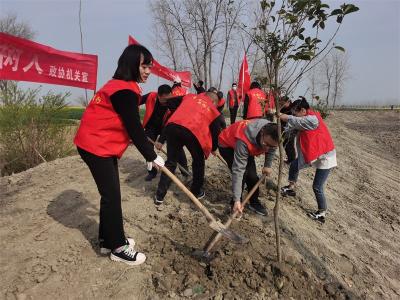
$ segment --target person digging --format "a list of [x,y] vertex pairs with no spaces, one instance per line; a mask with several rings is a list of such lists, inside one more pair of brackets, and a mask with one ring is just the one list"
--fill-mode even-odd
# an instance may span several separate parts
[[[239,121],[231,125],[221,132],[218,141],[219,152],[226,162],[232,173],[232,183],[233,201],[232,205],[233,212],[242,212],[243,208],[241,201],[242,190],[245,182],[249,191],[256,184],[259,179],[257,173],[255,160],[255,156],[265,154],[265,159],[264,166],[262,170],[262,174],[270,175],[272,172],[271,166],[279,141],[277,124],[271,122],[265,119],[252,119]],[[267,216],[267,210],[258,199],[259,195],[259,190],[257,189],[251,198],[248,206],[251,211],[263,216]]]

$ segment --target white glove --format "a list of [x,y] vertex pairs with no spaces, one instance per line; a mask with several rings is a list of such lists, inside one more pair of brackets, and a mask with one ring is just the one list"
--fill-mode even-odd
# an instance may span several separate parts
[[158,154],[156,158],[153,162],[160,167],[164,167],[165,163],[164,159],[160,156]]
[[146,162],[147,166],[147,170],[150,171],[151,171],[153,167],[153,163],[151,162]]

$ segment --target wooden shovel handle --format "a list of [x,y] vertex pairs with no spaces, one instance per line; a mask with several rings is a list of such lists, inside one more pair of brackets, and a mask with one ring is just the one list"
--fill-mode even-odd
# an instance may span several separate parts
[[[149,137],[147,137],[148,141],[152,143],[154,145],[155,145],[155,141],[154,141]],[[160,148],[162,149],[156,149],[159,150],[166,155],[167,155],[167,153],[164,149]]]
[[[188,170],[178,163],[177,164],[178,168],[182,171],[188,176],[191,176],[191,174]],[[162,148],[158,150],[160,150],[160,151],[166,155],[167,155],[167,152],[163,149]],[[155,143],[152,139],[148,137],[147,139],[154,145],[155,145]]]
[[[250,191],[246,196],[246,197],[242,203],[243,207],[244,206],[249,202],[251,197],[254,193],[256,190],[261,184],[266,179],[267,175],[263,174],[262,175],[260,178]],[[234,214],[232,214],[231,218],[235,218],[236,216],[235,212]]]
[[227,162],[226,162],[220,154],[220,153],[217,152],[216,155],[218,158],[219,160],[220,158],[220,162],[221,161],[227,166],[228,166]]
[[[258,181],[253,187],[247,195],[242,204],[244,206],[248,203],[251,197],[259,186],[264,180],[267,177],[264,173],[261,178]],[[208,254],[218,241],[222,238],[222,234],[218,232],[215,236],[207,246],[206,250],[204,251]],[[226,229],[228,229],[232,222],[236,217],[238,214],[238,212],[234,212],[228,219],[226,223],[224,225]]]
[[163,172],[185,193],[200,210],[205,216],[209,222],[216,222],[216,220],[202,203],[195,197],[191,191],[187,189],[185,185],[171,172],[165,167],[161,167],[162,172]]

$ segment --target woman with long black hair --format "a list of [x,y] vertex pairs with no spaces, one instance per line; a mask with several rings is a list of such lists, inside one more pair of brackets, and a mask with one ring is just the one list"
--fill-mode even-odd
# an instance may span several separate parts
[[112,79],[107,82],[93,97],[82,117],[80,125],[74,140],[81,158],[88,166],[96,183],[99,192],[101,196],[100,205],[99,240],[101,254],[110,254],[111,260],[124,262],[130,265],[138,265],[146,261],[146,256],[142,253],[135,251],[133,247],[135,243],[132,238],[126,238],[124,234],[118,166],[118,162],[131,141],[151,166],[157,168],[164,165],[163,159],[154,152],[153,145],[148,142],[141,123],[138,108],[141,98],[141,89],[138,84],[146,82],[150,74],[153,58],[150,52],[144,47],[140,45],[130,45],[123,52],[118,61],[118,66]]

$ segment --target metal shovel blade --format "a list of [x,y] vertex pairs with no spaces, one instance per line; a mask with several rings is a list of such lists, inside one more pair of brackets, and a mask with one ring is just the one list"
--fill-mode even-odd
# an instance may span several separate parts
[[246,243],[250,240],[246,238],[241,236],[230,229],[226,229],[224,225],[219,221],[213,221],[209,223],[209,226],[214,230],[220,233],[224,236],[229,239],[235,243],[242,244]]
[[211,253],[204,250],[197,249],[192,252],[192,256],[203,262],[207,263],[211,262],[211,261],[214,257],[215,256]]

